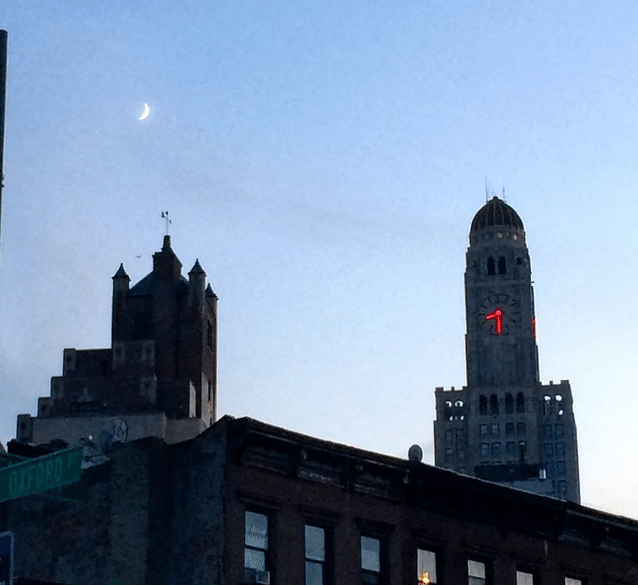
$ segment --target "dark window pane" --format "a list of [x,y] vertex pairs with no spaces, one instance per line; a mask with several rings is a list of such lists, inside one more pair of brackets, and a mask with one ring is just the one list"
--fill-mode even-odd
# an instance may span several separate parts
[[363,585],[378,585],[380,582],[380,578],[378,573],[363,573],[362,576],[362,581]]
[[524,413],[525,411],[525,398],[523,393],[518,393],[516,397],[516,409],[517,413]]
[[498,397],[495,393],[490,396],[490,410],[491,414],[499,414],[499,406]]

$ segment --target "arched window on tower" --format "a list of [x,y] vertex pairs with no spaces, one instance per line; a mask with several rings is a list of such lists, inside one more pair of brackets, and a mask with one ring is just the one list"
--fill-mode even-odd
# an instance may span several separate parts
[[501,274],[505,274],[506,272],[506,260],[504,256],[500,256],[498,262],[498,273]]
[[494,259],[491,255],[488,259],[487,264],[487,271],[488,275],[493,275],[496,273],[495,270],[495,263]]
[[543,414],[547,416],[551,414],[551,397],[552,396],[546,395],[542,398],[544,398],[543,405]]
[[487,397],[484,395],[480,395],[479,400],[479,414],[482,415],[487,415]]
[[524,396],[522,392],[519,392],[516,397],[516,409],[517,413],[524,413],[525,411],[525,400]]
[[507,393],[505,397],[505,412],[511,415],[514,411],[514,402],[513,397],[511,393]]
[[490,397],[490,413],[493,415],[498,415],[499,413],[499,407],[498,398],[496,394],[492,394]]

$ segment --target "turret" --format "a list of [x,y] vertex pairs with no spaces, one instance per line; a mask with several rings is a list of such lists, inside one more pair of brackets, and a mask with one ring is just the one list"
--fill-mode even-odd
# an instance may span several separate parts
[[189,289],[191,298],[203,301],[205,294],[205,290],[206,282],[205,284],[206,274],[199,263],[198,258],[189,273]]

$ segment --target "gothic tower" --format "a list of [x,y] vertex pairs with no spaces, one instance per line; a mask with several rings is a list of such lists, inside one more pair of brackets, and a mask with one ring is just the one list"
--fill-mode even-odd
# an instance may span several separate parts
[[580,498],[576,430],[572,407],[571,389],[568,381],[546,385],[540,383],[530,259],[522,220],[513,208],[497,197],[493,197],[476,214],[471,224],[465,270],[467,386],[460,389],[436,388],[435,465],[543,494],[579,502]]
[[156,436],[173,443],[192,438],[209,427],[216,419],[217,296],[206,282],[206,274],[197,260],[188,274],[188,280],[182,276],[182,264],[171,247],[170,236],[165,235],[161,250],[153,255],[153,270],[133,286],[122,264],[113,277],[111,348],[82,350],[67,347],[64,351],[62,376],[54,376],[51,381],[51,396],[39,398],[37,418],[27,414],[19,415],[17,436],[19,441],[39,444],[54,440],[61,440],[73,445],[88,438],[102,445],[149,436]]

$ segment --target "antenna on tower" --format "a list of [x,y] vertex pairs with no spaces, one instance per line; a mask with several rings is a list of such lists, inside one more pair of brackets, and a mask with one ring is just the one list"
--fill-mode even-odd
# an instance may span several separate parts
[[506,202],[505,193],[505,188],[506,187],[502,186],[502,198],[504,202]]
[[166,222],[166,234],[168,237],[169,233],[169,226],[172,222],[169,218],[169,212],[167,211],[163,211],[161,212],[161,216]]
[[488,203],[490,197],[494,197],[495,195],[493,190],[486,176],[485,179],[485,189],[486,203]]

